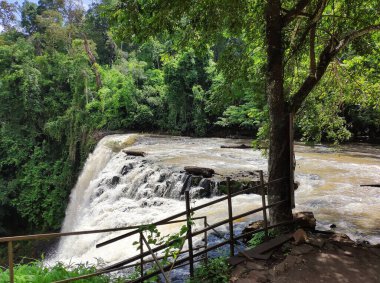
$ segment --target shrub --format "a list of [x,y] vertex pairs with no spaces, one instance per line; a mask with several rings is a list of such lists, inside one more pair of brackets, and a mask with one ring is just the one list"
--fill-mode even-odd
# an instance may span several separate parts
[[207,264],[203,264],[196,268],[195,272],[194,277],[190,279],[187,283],[200,283],[198,282],[207,283],[218,283],[229,282],[230,274],[230,267],[227,262],[227,257],[219,257],[209,260]]
[[[15,282],[20,283],[49,283],[54,281],[66,279],[92,273],[96,271],[96,267],[88,264],[80,264],[73,266],[66,266],[62,263],[59,263],[52,267],[44,266],[42,262],[38,261],[36,261],[26,264],[19,264],[15,266],[14,270],[14,274]],[[102,276],[97,276],[86,279],[75,281],[81,283],[102,283],[111,282],[110,276],[105,275],[100,275]],[[0,270],[0,282],[9,282],[9,269],[5,270]],[[111,280],[114,282],[123,282],[121,278],[116,278]]]

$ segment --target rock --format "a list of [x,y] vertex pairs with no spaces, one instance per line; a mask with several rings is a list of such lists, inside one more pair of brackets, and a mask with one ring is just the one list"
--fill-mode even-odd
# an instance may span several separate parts
[[294,214],[293,213],[293,218],[297,226],[304,229],[308,229],[315,230],[316,224],[316,220],[314,216],[313,212],[298,212]]
[[355,244],[358,246],[367,247],[372,247],[371,243],[369,241],[365,240],[357,240]]
[[329,239],[331,241],[340,243],[348,245],[354,245],[355,243],[354,241],[349,238],[350,237],[345,234],[341,233],[336,233],[332,235],[331,235]]
[[193,187],[199,186],[199,185],[201,181],[202,180],[203,180],[202,176],[192,176],[191,181],[191,186],[195,186]]
[[95,195],[97,196],[95,197],[98,197],[104,193],[104,189],[102,188],[101,188],[97,190]]
[[205,189],[205,190],[210,191],[211,181],[208,179],[203,179],[199,182],[199,186]]
[[308,240],[308,238],[306,232],[302,229],[298,229],[298,231],[297,229],[293,235],[293,237],[295,241],[295,245],[302,244],[302,243],[306,243]]
[[114,176],[111,180],[110,184],[113,186],[117,185],[119,183],[120,179],[120,177],[116,176]]
[[297,190],[299,188],[300,184],[300,182],[296,181],[294,183],[294,190]]
[[131,156],[139,156],[144,157],[146,154],[144,152],[140,151],[127,150],[123,150],[124,153]]
[[309,238],[308,244],[318,248],[322,248],[325,244],[327,242],[323,239],[319,238]]
[[164,173],[161,173],[157,181],[158,182],[163,182],[167,177],[168,176]]
[[[230,189],[231,193],[235,193],[239,192],[243,190],[253,183],[254,182],[246,182],[248,181],[237,179],[239,180],[231,179],[229,183],[230,185]],[[226,194],[227,194],[228,190],[227,189],[227,181],[223,180],[224,181],[220,181],[218,185],[218,189],[221,193]],[[246,193],[257,193],[258,190],[250,190],[250,191]]]
[[337,227],[335,224],[331,224],[330,227],[331,228],[333,229]]
[[215,173],[214,169],[201,167],[191,166],[187,166],[183,169],[189,174],[190,174],[198,176],[203,176],[204,178],[208,178],[212,177]]
[[238,149],[244,149],[253,148],[252,146],[244,145],[246,144],[242,144],[240,145],[231,145],[233,146],[226,145],[222,145],[221,148],[225,148]]
[[152,205],[155,206],[161,206],[163,203],[163,201],[161,201],[155,200]]
[[[243,234],[255,231],[256,230],[260,229],[264,227],[264,222],[263,220],[259,220],[251,223],[242,230],[241,234]],[[243,242],[248,242],[252,237],[252,235],[250,235],[243,238]]]
[[120,173],[120,174],[124,176],[125,175],[129,172],[129,170],[133,168],[133,165],[131,164],[130,164],[123,166],[123,167]]
[[196,198],[200,199],[201,198],[205,198],[210,197],[210,190],[208,190],[202,187],[195,187],[190,189],[190,197],[192,198]]

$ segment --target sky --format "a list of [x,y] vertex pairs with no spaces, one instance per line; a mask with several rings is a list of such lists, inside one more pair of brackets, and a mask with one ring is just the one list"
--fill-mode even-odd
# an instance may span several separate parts
[[[94,2],[99,2],[96,0],[75,0],[82,3],[86,11],[89,8],[90,4]],[[21,6],[24,1],[25,3],[25,0],[5,0],[6,2],[11,3],[17,3]],[[20,21],[21,16],[19,11],[18,13],[16,13],[17,20]],[[30,2],[38,3],[39,0],[27,0]],[[0,32],[2,32],[4,30],[2,25],[0,23]]]
[[[82,2],[84,7],[87,9],[92,2],[98,2],[95,0],[77,0]],[[26,1],[22,0],[17,0],[19,1],[13,0],[4,0],[10,3],[14,3],[18,2],[16,3],[21,4]],[[38,3],[38,0],[27,0],[30,2]]]

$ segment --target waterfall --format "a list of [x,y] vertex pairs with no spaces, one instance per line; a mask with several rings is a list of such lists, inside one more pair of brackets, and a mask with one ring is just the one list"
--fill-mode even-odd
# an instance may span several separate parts
[[[185,190],[189,189],[193,205],[200,205],[220,196],[220,191],[224,177],[235,173],[266,169],[267,161],[260,152],[249,149],[239,149],[219,148],[225,144],[241,144],[249,141],[215,138],[201,139],[167,136],[131,135],[110,135],[102,139],[87,160],[71,194],[62,228],[63,232],[132,226],[151,223],[185,210],[183,195]],[[300,183],[296,196],[297,209],[314,211],[320,227],[325,228],[338,218],[337,226],[340,231],[354,238],[362,238],[363,232],[371,236],[364,238],[374,242],[380,242],[378,226],[380,211],[379,190],[372,188],[360,188],[358,184],[376,182],[380,172],[380,167],[376,158],[356,152],[335,154],[327,151],[298,146],[296,150],[297,154],[297,170],[296,178]],[[51,262],[62,261],[67,263],[78,262],[96,262],[101,261],[112,263],[137,254],[133,243],[137,238],[128,238],[98,249],[94,248],[96,244],[125,233],[120,232],[63,237],[54,253],[49,256],[47,261]],[[235,215],[257,208],[261,206],[261,197],[253,194],[244,194],[233,198],[233,209]],[[207,216],[210,225],[227,217],[226,203],[222,202],[196,212],[195,216]],[[188,165],[213,168],[218,174],[212,178],[203,178],[186,174],[182,169]],[[163,234],[178,232],[182,223],[158,227]],[[121,150],[126,147],[130,149],[146,152],[145,156],[129,156]],[[261,218],[261,215],[253,215],[235,223],[239,225]],[[195,221],[194,229],[203,228],[203,223]],[[372,214],[362,209],[370,205]],[[227,231],[226,227],[219,227],[220,231]],[[350,207],[349,214],[345,208]],[[198,243],[203,240],[200,236]]]
[[[103,138],[98,144],[94,151],[88,158],[75,186],[72,191],[63,224],[62,232],[132,226],[151,223],[185,210],[184,197],[185,190],[189,190],[191,199],[200,203],[206,202],[211,198],[217,197],[221,194],[218,189],[219,180],[188,175],[179,164],[164,164],[163,159],[169,159],[182,153],[188,155],[187,149],[173,152],[168,156],[168,150],[153,151],[149,152],[146,157],[126,155],[119,147],[123,144],[129,144],[128,139],[136,139],[136,136],[128,135],[116,135]],[[72,236],[62,238],[55,253],[50,257],[50,261],[58,261],[73,262],[86,261],[95,262],[100,258],[108,262],[113,262],[134,254],[134,248],[131,243],[136,239],[127,239],[111,245],[107,248],[96,249],[95,245],[99,242],[123,233],[119,233],[93,234],[82,236]],[[155,146],[148,137],[140,136],[138,142],[132,146],[138,149],[142,146],[146,149],[150,149]],[[212,207],[207,214],[218,213],[212,218],[216,219],[225,217],[225,203],[216,208]],[[245,197],[245,206],[260,205],[260,200],[258,196]],[[165,233],[177,232],[182,223],[163,228]]]

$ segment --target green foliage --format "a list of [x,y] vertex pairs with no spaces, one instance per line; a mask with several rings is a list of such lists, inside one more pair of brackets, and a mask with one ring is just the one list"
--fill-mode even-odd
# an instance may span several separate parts
[[[169,263],[169,258],[176,260],[185,242],[186,238],[185,236],[188,230],[187,225],[183,225],[180,229],[180,231],[176,233],[162,236],[158,229],[156,225],[150,225],[144,226],[144,225],[139,228],[142,233],[146,232],[147,236],[146,238],[149,245],[156,245],[154,246],[163,245],[167,245],[167,247],[164,251],[164,255],[162,261],[163,264],[165,265]],[[135,245],[137,250],[141,249],[140,248],[140,244],[141,243],[137,242],[132,243]],[[191,224],[193,222],[190,220]]]
[[219,257],[217,258],[209,259],[207,264],[202,264],[195,269],[195,273],[193,278],[190,279],[186,282],[191,283],[196,283],[201,282],[210,283],[229,282],[231,269],[227,262],[227,257]]
[[207,81],[206,70],[208,59],[207,57],[203,59],[196,57],[193,50],[188,51],[166,59],[164,66],[165,78],[168,88],[166,98],[168,105],[167,128],[177,134],[188,134],[194,132],[199,135],[205,135],[207,124],[206,113],[204,112],[205,98],[205,89],[209,87],[209,82]]
[[[139,229],[146,239],[149,246],[155,245],[153,246],[165,245],[164,254],[160,262],[161,265],[164,266],[171,264],[171,268],[168,273],[171,271],[177,258],[178,258],[186,240],[186,235],[188,231],[188,225],[192,225],[193,221],[189,218],[187,225],[183,225],[177,233],[162,236],[158,229],[156,225],[142,225]],[[154,265],[150,269],[144,270],[144,274],[149,274],[152,272],[159,270],[158,265]],[[159,277],[155,276],[151,278],[146,282],[157,282]],[[139,241],[136,241],[132,244],[135,245],[137,250],[140,250],[141,246]],[[134,278],[138,278],[139,271],[137,268],[131,276]],[[145,246],[144,240],[141,245]]]
[[[67,1],[40,0],[37,4],[26,1],[21,6],[21,26],[15,29],[15,5],[0,0],[0,23],[4,28],[0,35],[0,234],[59,229],[70,190],[85,159],[96,142],[92,137],[96,131],[120,130],[159,131],[189,135],[204,136],[221,129],[233,134],[245,131],[256,137],[254,146],[265,147],[268,141],[269,123],[265,81],[266,60],[264,34],[264,1],[202,1],[194,4],[190,1],[117,1],[105,0],[98,4],[92,4],[86,14],[79,6]],[[324,77],[306,100],[296,117],[297,138],[307,142],[342,142],[358,136],[376,140],[380,134],[379,76],[380,72],[380,35],[372,34],[353,42],[330,65]],[[316,52],[320,52],[328,37],[325,31],[331,29],[338,35],[378,21],[376,1],[337,1],[328,3],[326,13],[317,29]],[[304,17],[292,22],[285,34],[298,30],[283,43],[286,60],[284,83],[286,95],[289,100],[309,74],[310,61],[307,47],[291,52],[291,45],[309,41],[308,35],[302,39],[300,31],[305,28]],[[296,1],[283,1],[283,8],[292,7]],[[115,145],[113,150],[119,150],[121,146]]]
[[[49,283],[55,281],[71,278],[88,274],[94,273],[96,270],[95,266],[87,264],[81,264],[70,266],[66,266],[60,262],[52,267],[48,267],[44,266],[42,262],[36,261],[28,264],[19,264],[15,266],[14,271],[14,276],[15,282],[22,283]],[[103,275],[96,276],[86,279],[79,280],[76,282],[106,283],[111,281],[110,277]],[[5,282],[9,281],[9,270],[0,270],[0,282]],[[124,282],[126,278],[119,277],[117,278],[112,278],[112,282]]]
[[[260,231],[260,232],[255,233],[252,237],[248,242],[249,247],[255,247],[259,245],[265,241],[265,233],[264,231]],[[277,236],[278,236],[278,232],[276,230],[272,229],[271,228],[268,232],[268,236],[269,238],[273,238]]]

